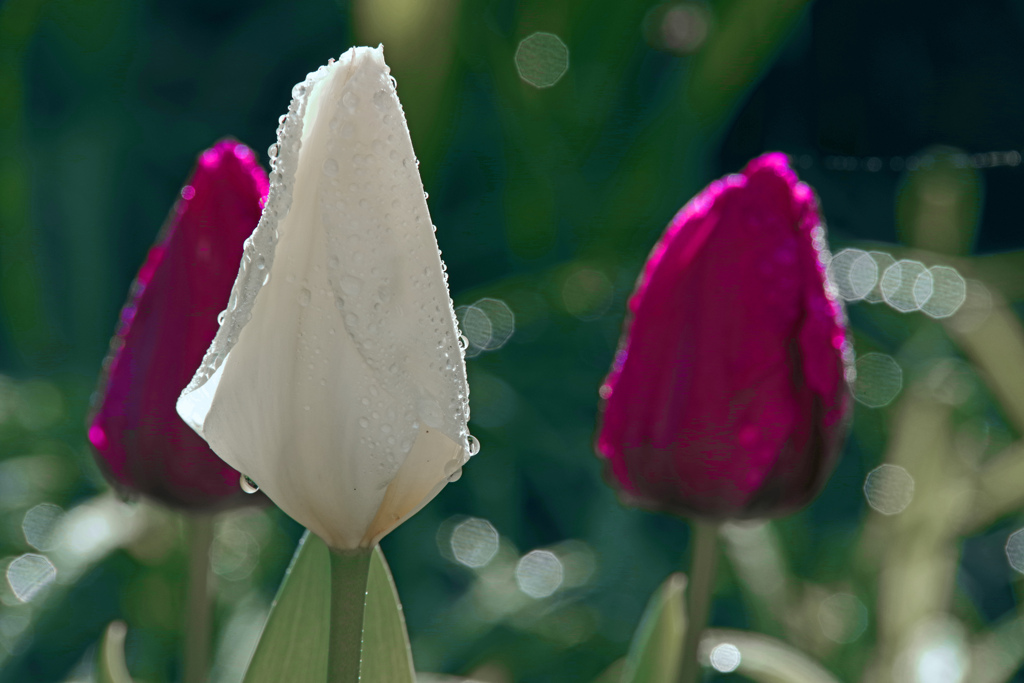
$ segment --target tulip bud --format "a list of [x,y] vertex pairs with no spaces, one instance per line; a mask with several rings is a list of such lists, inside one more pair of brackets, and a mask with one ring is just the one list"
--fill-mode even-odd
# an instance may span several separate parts
[[845,434],[850,402],[846,371],[852,351],[846,339],[843,312],[824,276],[828,255],[822,223],[812,189],[799,181],[782,154],[774,153],[754,159],[743,172],[712,183],[677,214],[650,255],[629,303],[630,315],[615,362],[600,394],[606,400],[597,441],[598,453],[608,459],[611,476],[627,503],[712,520],[784,515],[803,506],[820,491],[836,463]]
[[292,100],[271,152],[273,168],[269,199],[261,221],[247,244],[223,323],[207,355],[178,402],[178,411],[224,460],[256,482],[278,506],[338,550],[369,547],[440,492],[472,453],[468,431],[468,387],[453,309],[404,115],[380,48],[353,48],[294,87]]
[[178,416],[174,406],[182,385],[189,380],[217,331],[217,316],[228,296],[244,241],[258,221],[268,188],[267,175],[258,164],[251,149],[233,140],[223,140],[203,153],[161,233],[136,278],[113,339],[88,432],[99,465],[114,485],[126,493],[140,493],[176,507],[197,510],[220,508],[254,501],[238,491],[238,472],[226,465]]

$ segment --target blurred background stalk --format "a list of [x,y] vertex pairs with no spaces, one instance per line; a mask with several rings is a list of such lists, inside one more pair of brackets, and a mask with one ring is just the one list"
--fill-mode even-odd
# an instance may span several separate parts
[[44,4],[44,0],[9,0],[0,7],[0,101],[0,146],[4,151],[0,158],[0,185],[4,190],[0,195],[0,311],[3,317],[2,333],[14,351],[12,360],[31,363],[45,357],[48,351],[52,351],[54,340],[40,282],[42,276],[37,257],[37,236],[33,228],[30,197],[30,156],[25,144],[26,130],[24,124],[26,109],[24,79],[24,55],[36,29]]

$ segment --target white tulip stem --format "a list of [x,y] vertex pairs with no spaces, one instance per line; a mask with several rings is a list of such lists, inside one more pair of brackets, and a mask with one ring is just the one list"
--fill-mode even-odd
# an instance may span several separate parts
[[331,550],[331,616],[329,642],[327,683],[359,683],[366,593],[372,549],[360,548],[347,551]]
[[686,590],[686,620],[683,644],[682,658],[678,679],[679,683],[697,683],[701,678],[701,665],[698,659],[700,641],[708,623],[714,583],[718,552],[717,545],[718,525],[693,519],[691,523],[691,562],[689,578]]
[[214,535],[213,514],[198,513],[187,515],[188,581],[184,635],[184,683],[206,683],[208,679],[212,625],[212,591],[210,571],[210,553]]

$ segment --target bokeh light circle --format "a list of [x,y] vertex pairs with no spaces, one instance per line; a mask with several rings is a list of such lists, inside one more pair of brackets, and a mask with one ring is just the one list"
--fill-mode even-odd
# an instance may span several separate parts
[[52,562],[45,556],[33,553],[29,553],[20,556],[11,561],[7,568],[6,575],[7,581],[16,598],[22,602],[28,602],[56,579],[57,571]]
[[1024,529],[1020,529],[1009,536],[1005,548],[1005,552],[1009,563],[1013,569],[1020,573],[1024,574]]
[[555,34],[544,32],[536,32],[521,41],[515,53],[515,64],[521,79],[537,88],[547,88],[556,84],[567,71],[569,64],[569,50],[563,41]]
[[852,594],[840,592],[829,596],[820,603],[818,613],[818,619],[822,632],[828,639],[841,644],[854,642],[864,633],[868,624],[868,610],[862,601]]
[[522,592],[534,598],[542,598],[550,596],[561,586],[564,575],[563,565],[555,554],[546,550],[534,550],[523,556],[517,565],[515,574],[517,584]]
[[889,516],[903,512],[913,499],[915,485],[913,477],[902,467],[890,464],[883,464],[870,472],[865,479],[864,492],[867,501],[871,507],[880,513]]
[[891,356],[880,353],[868,353],[858,357],[855,363],[856,379],[853,388],[854,398],[863,405],[873,408],[883,407],[892,402],[899,393],[902,387],[902,371],[899,365]]
[[717,671],[724,673],[733,672],[740,666],[742,659],[740,650],[734,645],[730,643],[721,643],[713,648],[709,656],[711,666]]
[[934,318],[945,318],[951,316],[957,312],[966,300],[967,290],[966,281],[955,269],[945,266],[936,266],[930,269],[930,274],[933,282],[931,295],[921,306],[921,311]]
[[499,548],[499,534],[493,525],[487,520],[478,518],[469,518],[457,525],[453,531],[450,542],[453,555],[458,562],[470,568],[480,568],[486,566],[494,557],[497,553]]

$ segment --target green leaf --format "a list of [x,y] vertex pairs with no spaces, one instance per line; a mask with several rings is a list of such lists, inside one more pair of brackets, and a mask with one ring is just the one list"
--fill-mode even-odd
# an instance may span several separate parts
[[[684,600],[686,577],[681,574],[672,574],[658,589],[649,602],[633,640],[622,671],[621,683],[675,683],[681,662],[681,646],[686,626]],[[702,636],[700,649],[701,653],[710,653],[719,645],[731,645],[739,651],[740,659],[736,671],[758,683],[838,683],[836,678],[806,654],[778,640],[761,634],[737,630],[709,629]],[[707,666],[707,654],[702,654],[702,665]],[[607,680],[607,676],[601,676],[601,681]]]
[[120,621],[110,622],[106,630],[99,649],[96,675],[97,683],[133,683],[125,662],[124,646],[127,628],[124,622]]
[[308,681],[312,683],[326,680],[330,593],[330,578],[328,548],[318,537],[307,532],[300,541],[271,609],[268,619],[249,664],[242,683],[276,683],[282,681]]
[[675,683],[681,663],[683,637],[685,630],[684,593],[687,579],[682,573],[672,575],[662,584],[651,598],[635,634],[622,673],[621,683]]
[[[279,683],[283,681],[317,682],[326,680],[330,608],[330,569],[329,550],[320,538],[307,532],[301,540],[273,604],[267,621],[242,683]],[[378,546],[373,554],[367,588],[367,599],[364,620],[361,680],[367,683],[411,683],[415,680],[410,649],[401,607],[386,561]]]
[[393,683],[414,683],[416,677],[403,613],[392,576],[381,549],[377,546],[372,556],[367,588],[366,609],[364,620],[361,680],[370,683],[382,682]]

